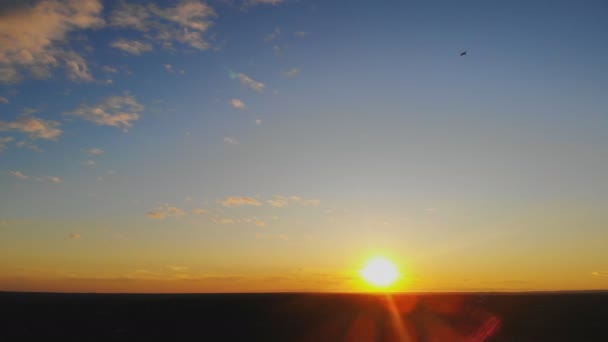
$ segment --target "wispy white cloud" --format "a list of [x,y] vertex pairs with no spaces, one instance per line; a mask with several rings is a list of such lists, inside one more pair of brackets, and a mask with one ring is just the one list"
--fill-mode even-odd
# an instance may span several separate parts
[[30,178],[30,177],[26,175],[20,171],[16,170],[11,170],[13,171],[9,171],[10,174],[15,177],[22,180],[26,180]]
[[246,0],[246,2],[249,6],[262,5],[278,5],[285,2],[287,0]]
[[300,69],[298,68],[292,68],[292,69],[285,71],[284,74],[287,77],[294,77],[299,75],[300,71]]
[[51,182],[57,184],[62,182],[63,181],[60,177],[54,176],[47,176],[46,179]]
[[110,126],[120,128],[126,131],[132,127],[134,121],[138,120],[144,108],[133,96],[126,95],[124,96],[113,96],[105,99],[100,103],[94,106],[82,105],[76,110],[67,114],[74,116],[80,117],[101,126]]
[[70,33],[80,30],[100,27],[104,25],[102,14],[103,4],[98,0],[72,0],[68,1],[45,0],[27,5],[22,5],[6,9],[0,13],[0,82],[9,83],[17,82],[23,78],[24,71],[36,78],[47,78],[51,76],[53,69],[63,64],[66,68],[68,78],[79,81],[88,81],[92,80],[85,61],[65,44]]
[[100,155],[104,154],[104,150],[103,150],[99,148],[91,148],[89,149],[84,149],[83,152],[92,155]]
[[202,208],[197,208],[193,210],[193,213],[199,215],[203,215],[207,213],[207,210],[206,210]]
[[9,136],[7,137],[0,137],[0,152],[2,152],[6,150],[9,143],[13,141],[14,139],[14,138]]
[[246,106],[244,102],[239,99],[231,99],[230,103],[233,108],[242,110],[245,109]]
[[264,41],[269,42],[270,42],[276,39],[280,36],[281,32],[281,31],[280,27],[275,27],[275,29],[269,34],[265,36]]
[[42,139],[55,140],[62,134],[62,130],[58,128],[60,125],[57,121],[46,120],[27,115],[21,115],[14,121],[0,121],[0,131],[15,131],[27,134],[32,139]]
[[130,28],[142,32],[147,39],[166,48],[172,49],[175,42],[183,44],[201,50],[209,49],[209,42],[203,37],[213,23],[212,19],[217,15],[212,7],[205,3],[197,0],[181,0],[173,7],[162,8],[154,4],[142,5],[123,2],[111,15],[110,24],[115,27]]
[[151,44],[136,40],[119,39],[115,41],[110,45],[113,47],[134,55],[140,55],[145,52],[152,51],[153,47]]
[[316,206],[320,205],[320,199],[306,199],[299,196],[293,195],[292,196],[274,195],[273,198],[266,201],[268,205],[275,207],[280,208],[288,206],[291,204],[296,204],[306,206]]
[[41,153],[45,151],[38,146],[30,141],[20,141],[15,144],[15,145],[20,148],[27,148],[36,152],[37,152]]
[[184,215],[187,213],[181,209],[174,206],[167,205],[163,205],[153,209],[146,213],[147,217],[155,219],[165,219],[169,217],[179,217]]
[[118,73],[118,69],[114,67],[110,66],[105,66],[102,68],[104,72],[108,73],[112,73],[113,74]]
[[5,97],[0,96],[0,103],[2,103],[6,104],[10,103],[9,99]]
[[294,32],[294,34],[296,37],[304,37],[308,35],[309,33],[310,32],[302,31],[298,31]]
[[255,80],[251,78],[247,75],[243,73],[238,73],[236,76],[239,80],[241,84],[255,91],[259,92],[263,92],[265,88],[265,84],[261,82]]
[[95,167],[96,165],[96,161],[94,160],[86,160],[81,162],[81,165],[88,167]]
[[239,143],[239,142],[236,138],[232,137],[224,137],[223,142],[229,145],[238,145]]
[[256,119],[255,121],[256,125],[261,125],[262,124],[262,120],[260,119]]
[[244,205],[251,206],[261,206],[262,204],[257,200],[255,198],[243,196],[229,196],[220,202],[222,206],[227,207],[231,207],[246,206]]

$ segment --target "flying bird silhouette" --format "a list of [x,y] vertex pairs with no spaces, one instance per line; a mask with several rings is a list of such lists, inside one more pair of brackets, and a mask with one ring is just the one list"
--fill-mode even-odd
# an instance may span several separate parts
[[460,56],[464,56],[467,55],[468,50],[466,50],[462,52],[461,51]]

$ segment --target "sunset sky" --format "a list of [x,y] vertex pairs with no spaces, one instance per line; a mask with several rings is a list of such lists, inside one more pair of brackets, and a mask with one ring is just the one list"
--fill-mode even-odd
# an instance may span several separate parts
[[427,1],[233,0],[145,1],[58,0],[13,1],[0,3],[0,290],[25,291],[162,292],[365,291],[358,272],[367,259],[380,254],[396,263],[401,273],[395,291],[557,290],[608,289],[608,7],[605,1]]

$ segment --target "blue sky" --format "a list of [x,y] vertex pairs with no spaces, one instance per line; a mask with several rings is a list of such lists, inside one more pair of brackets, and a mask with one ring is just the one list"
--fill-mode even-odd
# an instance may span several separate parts
[[[409,261],[424,289],[429,250],[444,254],[470,245],[456,257],[480,283],[525,278],[530,288],[548,288],[556,274],[548,270],[551,259],[560,255],[560,245],[575,250],[592,242],[608,242],[605,230],[607,196],[608,62],[606,4],[601,1],[506,1],[223,1],[104,1],[62,2],[47,0],[0,6],[0,220],[6,256],[18,261],[0,265],[6,277],[14,277],[16,268],[37,263],[25,257],[32,243],[44,245],[44,257],[56,261],[53,267],[77,273],[83,270],[70,262],[87,250],[68,250],[64,238],[78,235],[77,241],[91,249],[91,269],[109,263],[104,254],[112,251],[113,243],[96,229],[103,225],[126,239],[124,248],[137,252],[142,240],[159,246],[159,253],[148,262],[161,265],[174,246],[184,243],[184,258],[194,270],[195,237],[222,248],[213,254],[229,275],[249,269],[247,259],[272,274],[271,260],[286,259],[284,267],[351,267],[355,257],[376,249]],[[582,277],[559,286],[566,288],[605,287],[606,257],[595,244],[567,270]],[[473,261],[494,251],[506,252],[505,265],[515,266],[520,257],[539,259],[538,269],[488,276],[493,266]],[[464,289],[471,284],[449,283],[442,288]],[[232,252],[249,248],[256,253],[245,255]],[[520,250],[502,250],[524,242]]]

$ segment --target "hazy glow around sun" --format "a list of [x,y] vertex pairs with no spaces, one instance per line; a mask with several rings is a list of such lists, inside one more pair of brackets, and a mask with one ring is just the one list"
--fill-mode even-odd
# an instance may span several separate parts
[[368,261],[360,272],[361,276],[366,282],[375,287],[387,287],[394,283],[400,275],[395,265],[389,260],[383,257],[374,257]]

